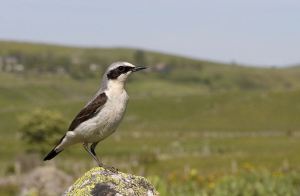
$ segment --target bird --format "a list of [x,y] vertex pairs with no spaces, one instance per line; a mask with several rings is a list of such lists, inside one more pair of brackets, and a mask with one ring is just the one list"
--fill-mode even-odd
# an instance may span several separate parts
[[101,160],[97,156],[95,150],[98,143],[114,133],[121,121],[124,115],[129,97],[126,91],[125,86],[127,78],[134,72],[146,69],[148,67],[136,66],[127,62],[115,62],[108,67],[103,76],[100,88],[92,98],[80,111],[71,122],[67,131],[51,151],[44,157],[43,161],[51,160],[66,148],[75,144],[82,143],[84,148],[91,156],[97,162],[98,166],[103,167],[104,165]]

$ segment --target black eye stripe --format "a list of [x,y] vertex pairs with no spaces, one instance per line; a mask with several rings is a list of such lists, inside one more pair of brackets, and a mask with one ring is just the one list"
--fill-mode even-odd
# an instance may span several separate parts
[[135,68],[134,67],[126,66],[120,66],[110,71],[109,72],[107,75],[108,79],[114,79],[118,78],[118,76],[124,73],[126,73],[131,70]]
[[120,71],[124,73],[125,73],[133,69],[133,67],[125,66],[119,66],[118,69]]
[[118,70],[122,72],[125,71],[126,68],[124,66],[120,66],[119,68],[118,66]]

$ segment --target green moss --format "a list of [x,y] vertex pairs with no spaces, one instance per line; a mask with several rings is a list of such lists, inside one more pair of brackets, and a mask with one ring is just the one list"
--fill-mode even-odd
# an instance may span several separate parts
[[100,167],[96,167],[87,172],[74,183],[68,191],[66,195],[91,195],[91,193],[97,184],[107,185],[111,189],[123,195],[133,195],[131,194],[140,195],[148,195],[149,191],[153,193],[153,195],[158,195],[154,188],[146,179],[142,177],[124,173],[120,172],[115,173],[109,170]]

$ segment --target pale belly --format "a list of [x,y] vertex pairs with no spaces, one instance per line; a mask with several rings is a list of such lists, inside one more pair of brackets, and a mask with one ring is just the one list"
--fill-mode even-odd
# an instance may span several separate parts
[[105,107],[102,108],[102,109],[96,116],[80,125],[74,130],[79,140],[89,143],[97,142],[103,140],[114,132],[121,121],[124,115],[127,103],[127,100],[123,101],[120,101],[116,102],[110,101],[106,103]]

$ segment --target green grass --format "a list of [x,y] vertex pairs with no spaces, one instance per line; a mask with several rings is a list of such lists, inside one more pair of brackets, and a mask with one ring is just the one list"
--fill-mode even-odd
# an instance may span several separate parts
[[[300,123],[299,119],[300,111],[300,91],[241,91],[206,93],[195,90],[191,87],[158,80],[151,85],[151,80],[143,82],[138,78],[133,77],[131,82],[127,85],[131,99],[129,103],[127,112],[123,122],[116,133],[111,138],[99,145],[99,153],[111,160],[116,160],[120,157],[126,161],[131,156],[141,157],[154,154],[156,163],[152,165],[147,165],[149,171],[155,173],[160,167],[173,170],[178,167],[183,168],[186,164],[202,169],[207,172],[228,169],[232,160],[239,162],[250,162],[273,167],[279,166],[284,160],[288,160],[295,168],[300,162],[297,155],[300,145],[295,141],[299,138],[295,136],[299,131]],[[1,74],[0,117],[1,146],[0,151],[2,155],[0,159],[2,164],[6,165],[11,163],[17,154],[22,153],[25,144],[18,138],[17,131],[20,125],[18,119],[20,115],[25,115],[34,108],[41,108],[55,110],[63,113],[69,122],[72,118],[92,95],[100,82],[94,80],[77,81],[64,76],[47,76],[23,77],[6,74]],[[90,161],[79,144],[76,150],[68,150],[56,159],[60,160],[66,157],[72,160],[72,156],[79,157],[86,161]],[[145,93],[145,89],[152,89],[151,94]],[[209,154],[205,154],[205,149],[208,148]],[[275,156],[271,151],[276,151]]]
[[197,170],[193,169],[189,170],[182,174],[174,173],[171,174],[166,182],[157,176],[152,176],[151,179],[162,195],[188,195],[211,196],[235,196],[242,195],[253,196],[260,195],[258,196],[281,195],[299,195],[300,191],[299,186],[300,179],[299,178],[299,173],[294,171],[284,172],[279,170],[275,171],[270,171],[253,167],[250,163],[242,169],[241,169],[235,173],[225,175],[221,174],[214,174],[206,176],[201,175]]
[[[242,170],[250,165],[258,170],[262,169],[270,172],[285,169],[289,171],[278,185],[288,187],[293,179],[297,180],[293,172],[299,171],[300,160],[299,156],[300,146],[299,140],[300,132],[300,67],[294,67],[281,69],[267,68],[251,68],[204,61],[200,61],[150,52],[146,52],[147,59],[153,63],[163,61],[171,64],[173,70],[167,74],[153,72],[137,74],[130,78],[127,87],[130,97],[128,108],[124,119],[116,133],[98,145],[97,152],[102,157],[104,162],[116,166],[122,170],[145,176],[157,176],[162,186],[161,191],[172,188],[177,194],[192,188],[199,192],[199,187],[210,194],[233,183],[237,183],[238,191],[252,183],[251,179],[260,182],[261,177],[251,173],[239,176],[233,172]],[[82,80],[76,80],[69,74],[59,75],[46,73],[40,74],[30,72],[22,74],[0,72],[0,175],[4,176],[13,165],[16,158],[25,152],[26,145],[20,138],[18,131],[20,127],[19,117],[30,113],[36,108],[54,110],[61,113],[69,123],[76,114],[95,92],[99,85],[100,75]],[[93,54],[108,62],[113,59],[132,60],[135,50],[119,49],[87,49],[45,45],[1,42],[0,47],[0,54],[16,50],[24,52],[24,55],[42,55],[45,51],[52,52],[59,56],[69,56],[78,52],[84,56],[91,53],[88,59],[92,59]],[[52,161],[73,176],[77,176],[95,164],[79,144],[70,149],[67,149]],[[215,182],[215,189],[209,189],[209,185],[193,187],[194,180],[177,182],[181,184],[187,182],[186,186],[176,189],[169,184],[168,178],[175,173],[185,173],[196,169],[200,177],[204,175],[204,182],[210,182],[205,176],[220,175]],[[261,176],[277,184],[268,173]],[[186,176],[177,176],[176,179],[186,179]],[[263,187],[273,186],[262,183]],[[190,190],[190,196],[194,193]]]

